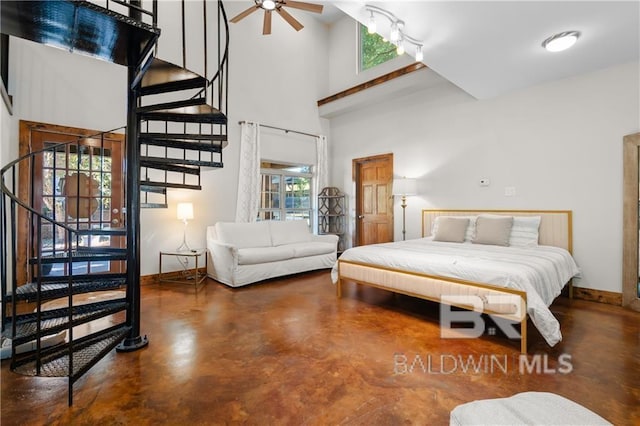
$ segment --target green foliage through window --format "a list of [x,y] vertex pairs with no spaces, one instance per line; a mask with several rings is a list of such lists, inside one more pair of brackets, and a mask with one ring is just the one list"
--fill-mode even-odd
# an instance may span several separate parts
[[387,41],[377,33],[369,34],[366,26],[361,23],[359,32],[360,36],[360,69],[364,70],[368,69],[397,57],[396,47],[391,43]]
[[312,196],[312,175],[310,166],[304,165],[290,165],[261,161],[261,197],[257,220],[305,220],[311,226]]

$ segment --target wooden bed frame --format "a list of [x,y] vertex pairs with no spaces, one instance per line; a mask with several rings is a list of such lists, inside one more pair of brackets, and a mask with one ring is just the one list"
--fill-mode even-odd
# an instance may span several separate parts
[[[521,354],[527,354],[527,299],[524,291],[505,288],[483,283],[479,283],[446,277],[435,276],[359,262],[338,259],[338,280],[336,284],[337,298],[342,297],[342,281],[351,281],[357,283],[440,303],[442,295],[457,294],[464,294],[478,296],[486,300],[486,296],[503,295],[519,296],[520,306],[515,312],[525,314],[516,316],[513,311],[499,306],[490,306],[486,304],[480,309],[467,305],[454,305],[460,307],[504,318],[521,323]],[[433,222],[437,216],[466,216],[484,214],[494,214],[514,216],[542,216],[539,231],[539,244],[560,247],[572,253],[572,212],[567,210],[422,210],[422,237],[430,237]],[[572,284],[570,280],[569,285],[569,296],[572,297]]]

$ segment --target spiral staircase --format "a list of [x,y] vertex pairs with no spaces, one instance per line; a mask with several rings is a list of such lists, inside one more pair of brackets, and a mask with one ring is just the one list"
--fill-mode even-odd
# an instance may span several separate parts
[[[181,66],[154,57],[161,31],[157,26],[158,3],[154,0],[152,11],[143,9],[140,1],[107,0],[105,7],[86,1],[2,1],[0,6],[2,33],[63,48],[72,52],[96,57],[128,67],[128,115],[126,129],[126,227],[111,227],[108,222],[96,225],[79,218],[87,217],[79,211],[101,198],[101,186],[94,188],[81,200],[83,179],[74,179],[76,199],[66,196],[64,213],[38,210],[35,203],[34,168],[61,151],[81,153],[82,148],[78,140],[32,152],[8,164],[1,170],[0,223],[0,264],[3,350],[10,352],[12,371],[31,376],[68,377],[68,403],[73,403],[73,384],[115,347],[120,352],[134,351],[147,345],[147,337],[140,334],[140,208],[167,208],[167,190],[174,188],[201,190],[201,173],[204,168],[222,168],[222,150],[227,144],[227,119],[226,115],[228,39],[227,17],[221,1],[215,2],[218,16],[216,69],[213,77],[207,78],[207,1],[202,1],[205,32],[205,73],[201,75],[187,69],[185,53]],[[100,270],[91,266],[102,263],[119,264],[118,272]],[[65,169],[70,183],[72,175],[90,174],[81,168],[79,156],[76,170]],[[186,39],[185,4],[182,0],[182,38]],[[30,176],[27,191],[18,183],[22,175]],[[93,135],[93,139],[102,141],[98,149],[104,149],[105,133]],[[120,241],[119,246],[96,244],[100,240]],[[55,276],[49,273],[53,264],[63,272]],[[45,243],[44,233],[53,234],[53,243]],[[77,296],[92,292],[94,302]],[[28,236],[28,245],[20,243],[24,230]],[[101,163],[92,173],[106,172]],[[116,297],[100,298],[105,292],[115,293]],[[97,325],[82,328],[88,323]]]

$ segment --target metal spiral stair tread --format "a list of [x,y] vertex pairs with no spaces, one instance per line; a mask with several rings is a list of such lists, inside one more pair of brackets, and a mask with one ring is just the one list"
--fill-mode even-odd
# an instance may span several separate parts
[[[123,274],[109,274],[97,275],[88,275],[71,277],[71,293],[74,294],[117,289],[126,284],[126,276]],[[69,277],[61,277],[55,280],[43,280],[40,286],[40,296],[41,300],[50,300],[68,296],[69,292]],[[11,301],[15,298],[16,301],[33,301],[37,299],[38,291],[38,282],[31,282],[17,288],[15,296],[11,293],[7,294],[7,300]]]
[[30,376],[51,377],[70,377],[72,383],[92,366],[96,359],[100,359],[122,341],[131,328],[124,325],[119,325],[74,341],[72,359],[73,368],[70,372],[69,343],[53,347],[45,351],[46,355],[41,358],[40,365],[40,370],[38,374],[38,361],[34,359],[35,355],[30,356],[25,359],[17,361],[13,369],[17,373]]
[[[18,345],[30,341],[39,335],[42,336],[56,333],[67,328],[70,322],[68,316],[69,312],[68,308],[60,308],[41,312],[40,329],[38,331],[38,313],[32,313],[20,315],[16,318],[16,336],[8,335],[8,337],[12,338],[13,344]],[[124,310],[127,305],[125,298],[73,306],[71,324],[75,326],[101,318]],[[8,325],[10,331],[12,325],[10,322]]]

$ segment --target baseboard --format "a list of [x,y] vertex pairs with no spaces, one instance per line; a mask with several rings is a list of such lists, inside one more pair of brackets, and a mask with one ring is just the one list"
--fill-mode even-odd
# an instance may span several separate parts
[[[620,293],[594,289],[573,286],[573,298],[590,301],[619,306],[622,306],[622,294]],[[141,285],[150,285],[159,283],[157,282],[158,273],[149,275],[141,276]],[[182,277],[182,270],[167,273],[163,273],[163,277],[169,279],[176,279]],[[206,267],[202,267],[198,269],[201,274],[206,274]]]
[[620,293],[579,287],[573,286],[573,297],[576,299],[591,301],[613,305],[620,306],[622,305],[622,294]]
[[[145,275],[140,277],[140,285],[150,285],[158,283],[158,274],[153,274],[149,275]],[[183,270],[177,270],[179,271],[167,272],[163,272],[163,279],[171,279],[169,280],[177,279],[181,279]],[[206,274],[206,267],[200,267],[197,271],[201,274]]]

